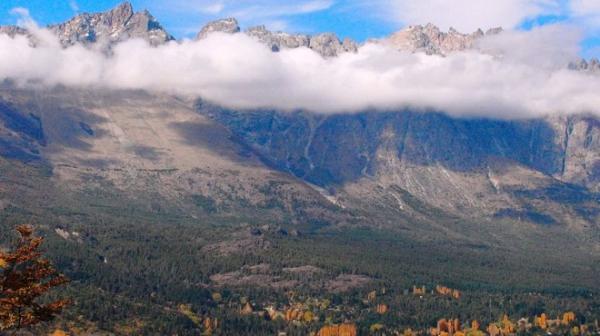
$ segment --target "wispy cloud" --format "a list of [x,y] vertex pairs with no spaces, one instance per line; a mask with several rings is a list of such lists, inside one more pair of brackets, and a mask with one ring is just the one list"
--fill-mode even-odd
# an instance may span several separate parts
[[216,15],[221,13],[225,8],[225,4],[222,2],[216,2],[214,3],[208,4],[204,6],[199,7],[199,11],[207,14]]
[[335,0],[304,0],[290,1],[268,0],[202,0],[194,1],[174,0],[167,3],[156,0],[147,0],[147,4],[163,16],[170,16],[173,21],[181,23],[181,21],[187,22],[187,26],[178,28],[178,32],[198,31],[207,21],[227,17],[235,17],[246,26],[263,24],[274,30],[293,29],[291,22],[297,17],[330,9],[335,4]]
[[580,22],[583,26],[589,30],[598,32],[600,29],[600,1],[594,0],[571,0],[569,8],[570,10],[570,15],[574,21]]
[[443,0],[390,0],[380,2],[388,7],[388,14],[398,21],[406,25],[417,24],[433,23],[444,29],[452,27],[461,31],[470,32],[479,28],[483,29],[500,26],[507,28],[513,28],[526,19],[542,15],[557,13],[560,8],[560,0],[455,0],[451,1]]
[[76,0],[69,0],[69,6],[73,12],[78,13],[80,9],[80,8]]

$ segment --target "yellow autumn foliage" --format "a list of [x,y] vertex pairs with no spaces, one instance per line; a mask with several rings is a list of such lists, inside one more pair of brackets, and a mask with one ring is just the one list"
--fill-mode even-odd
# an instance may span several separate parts
[[2,269],[6,267],[8,264],[5,259],[1,258],[0,259],[0,268],[2,268]]
[[254,310],[252,306],[249,302],[246,302],[242,309],[240,310],[240,314],[243,315],[248,315],[252,314]]
[[219,292],[215,292],[211,294],[212,298],[215,302],[221,302],[222,300],[222,296]]
[[317,336],[357,336],[357,328],[355,324],[347,323],[337,325],[331,325],[322,327],[317,334]]
[[389,307],[385,304],[379,304],[378,306],[377,304],[376,311],[377,313],[382,315],[387,313],[389,309]]
[[505,314],[503,317],[501,324],[502,328],[502,333],[506,335],[509,334],[513,333],[515,329],[515,326],[511,321],[508,316],[508,315]]
[[203,322],[203,325],[205,330],[203,334],[206,335],[210,335],[213,333],[214,329],[217,329],[219,324],[219,322],[217,318],[214,318],[206,317]]
[[565,325],[569,325],[571,322],[575,321],[575,313],[570,311],[563,314],[562,323]]
[[51,336],[68,336],[68,335],[65,331],[58,329],[55,330],[55,331],[48,335]]
[[383,325],[379,323],[374,323],[376,324],[371,325],[369,329],[371,333],[373,333],[381,330],[385,327]]
[[571,330],[571,335],[574,336],[579,336],[580,334],[580,328],[576,326],[574,326]]
[[497,325],[493,324],[490,324],[487,329],[487,333],[488,332],[490,336],[498,336],[500,334],[500,330]]
[[414,334],[413,330],[409,328],[404,330],[402,335],[405,336],[414,336]]
[[542,313],[538,318],[537,315],[534,319],[534,325],[542,329],[547,329],[547,317],[545,313]]
[[416,295],[424,295],[426,291],[426,287],[424,286],[420,287],[422,288],[418,288],[415,286],[413,286],[413,294]]
[[201,322],[201,320],[192,310],[191,305],[185,304],[180,304],[178,308],[179,312],[185,316],[192,321],[195,325],[199,326]]
[[313,321],[314,319],[314,314],[310,311],[306,311],[305,313],[304,311],[303,318],[304,322],[309,323]]
[[485,333],[483,331],[479,330],[473,330],[469,331],[466,335],[469,336],[485,336]]

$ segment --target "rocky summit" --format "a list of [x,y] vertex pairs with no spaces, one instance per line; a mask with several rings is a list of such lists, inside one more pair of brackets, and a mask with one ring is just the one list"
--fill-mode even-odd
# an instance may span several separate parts
[[227,18],[213,21],[206,24],[200,31],[197,36],[198,39],[202,39],[207,37],[210,34],[214,32],[218,32],[230,34],[236,33],[240,32],[240,28],[238,22],[235,18]]
[[[98,43],[108,46],[133,38],[138,38],[143,39],[154,46],[163,44],[174,39],[148,11],[134,12],[132,5],[128,2],[124,2],[113,9],[106,12],[89,14],[85,13],[78,15],[66,22],[60,24],[48,26],[48,29],[57,36],[61,44],[65,47],[80,43],[86,45]],[[10,35],[21,34],[25,35],[29,33],[23,28],[11,26],[0,27],[0,33],[4,32]]]
[[442,32],[439,28],[432,24],[428,24],[424,26],[418,25],[409,27],[393,34],[387,38],[382,39],[380,42],[402,51],[417,52],[424,52],[430,55],[445,55],[449,53],[473,48],[476,42],[484,36],[494,35],[502,32],[502,28],[494,28],[484,32],[480,29],[473,33],[469,34],[464,34],[459,32],[452,28],[447,32]]
[[[349,39],[342,41],[333,33],[323,33],[312,36],[303,34],[291,34],[283,32],[274,32],[267,30],[265,26],[255,26],[243,32],[248,35],[267,45],[272,51],[276,52],[282,49],[287,49],[303,47],[310,48],[325,57],[333,57],[345,52],[356,52],[358,48],[357,43]],[[213,32],[218,32],[232,34],[241,32],[237,20],[230,18],[213,21],[204,26],[198,35],[199,39],[204,38]]]
[[65,46],[72,45],[76,43],[93,43],[95,42],[112,44],[132,38],[141,38],[146,40],[152,45],[159,45],[174,39],[171,35],[167,33],[148,11],[134,12],[131,4],[126,2],[105,13],[87,14],[82,14],[64,23],[58,25],[50,26],[49,29],[58,35],[60,42]]

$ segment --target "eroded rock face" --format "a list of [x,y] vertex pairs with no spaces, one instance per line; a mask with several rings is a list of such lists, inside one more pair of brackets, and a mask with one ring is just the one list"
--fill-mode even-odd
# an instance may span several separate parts
[[[273,32],[266,29],[266,27],[261,25],[248,29],[243,33],[254,38],[268,46],[272,51],[276,52],[285,49],[290,49],[303,47],[307,47],[315,51],[325,57],[334,57],[345,52],[356,52],[359,46],[353,41],[349,39],[342,41],[333,33],[324,33],[313,36],[302,34],[291,34],[283,32]],[[198,39],[206,38],[210,33],[217,32],[232,34],[239,33],[240,28],[236,19],[229,18],[210,22],[202,28],[198,35]]]
[[564,154],[561,163],[560,173],[557,177],[569,182],[585,186],[597,192],[600,192],[600,122],[597,118],[577,116],[575,117],[563,118],[559,124],[563,131],[562,137]]
[[322,55],[326,57],[333,57],[345,52],[356,52],[358,48],[357,44],[353,41],[349,39],[345,39],[342,43],[335,34],[331,33],[322,33],[312,37],[309,44],[310,48]]
[[240,28],[238,22],[235,18],[228,18],[212,21],[206,24],[197,35],[197,38],[200,39],[206,38],[210,33],[217,32],[232,34],[240,32]]
[[[558,222],[575,223],[577,218],[594,221],[596,208],[594,192],[600,191],[600,125],[595,118],[577,116],[515,121],[452,118],[440,113],[424,113],[405,111],[331,115],[253,111],[238,112],[223,110],[212,112],[214,118],[226,126],[271,165],[327,190],[333,189],[342,201],[354,197],[362,200],[374,198],[405,210],[415,205],[415,200],[457,213],[469,208],[470,214],[522,218],[546,225]],[[517,212],[503,212],[503,209],[518,209]]]
[[415,52],[424,52],[428,54],[445,55],[452,52],[466,50],[474,47],[475,42],[484,36],[498,34],[502,32],[502,28],[498,28],[490,29],[485,33],[480,29],[470,34],[464,34],[459,32],[452,28],[447,32],[443,32],[436,26],[432,24],[428,24],[424,26],[418,25],[409,27],[393,34],[387,38],[380,41],[380,42],[402,51]]
[[16,26],[0,26],[0,35],[5,34],[12,38],[13,38],[18,35],[27,35],[28,33],[26,29]]
[[310,36],[301,34],[291,34],[283,32],[272,32],[266,29],[266,27],[261,25],[261,26],[252,27],[246,31],[246,34],[255,38],[267,45],[274,51],[278,51],[284,48],[289,48],[308,47],[310,42]]

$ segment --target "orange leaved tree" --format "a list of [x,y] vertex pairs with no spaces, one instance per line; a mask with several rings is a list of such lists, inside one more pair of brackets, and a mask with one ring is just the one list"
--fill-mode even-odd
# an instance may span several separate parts
[[20,329],[53,319],[68,303],[67,299],[48,303],[39,303],[39,298],[53,288],[67,283],[68,279],[63,275],[58,273],[47,259],[43,258],[39,250],[44,238],[33,236],[33,227],[26,225],[22,225],[16,228],[20,236],[18,242],[13,251],[4,252],[0,251],[0,330]]

